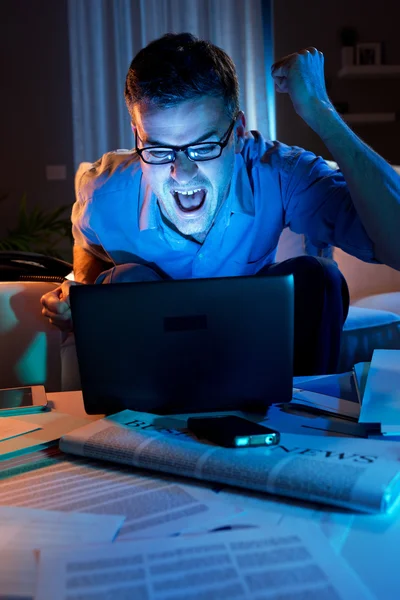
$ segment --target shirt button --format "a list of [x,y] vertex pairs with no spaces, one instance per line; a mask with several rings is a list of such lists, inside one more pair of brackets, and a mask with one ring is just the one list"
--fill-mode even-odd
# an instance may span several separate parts
[[199,259],[202,259],[204,257],[203,253],[201,253],[198,255]]

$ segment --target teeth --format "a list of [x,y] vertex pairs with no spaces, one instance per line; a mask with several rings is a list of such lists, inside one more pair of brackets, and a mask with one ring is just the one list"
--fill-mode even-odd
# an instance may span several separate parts
[[197,192],[201,191],[201,188],[190,191],[183,191],[175,190],[176,192],[181,194],[184,195],[192,195]]

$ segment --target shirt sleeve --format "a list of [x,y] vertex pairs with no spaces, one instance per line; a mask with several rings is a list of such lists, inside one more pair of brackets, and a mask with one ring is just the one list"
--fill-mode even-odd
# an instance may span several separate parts
[[295,232],[304,234],[308,237],[312,244],[319,248],[324,248],[329,245],[335,246],[360,259],[367,262],[380,263],[375,257],[373,244],[362,224],[353,204],[348,187],[341,171],[328,165],[325,160],[310,152],[298,148],[292,147],[287,153],[283,164],[281,185],[285,214],[285,225]]
[[76,199],[72,209],[72,232],[74,240],[74,245],[78,246],[99,259],[107,262],[111,259],[102,246],[95,232],[91,226],[93,203],[94,187],[93,183],[96,176],[96,164],[88,163],[81,163],[75,177],[75,191]]

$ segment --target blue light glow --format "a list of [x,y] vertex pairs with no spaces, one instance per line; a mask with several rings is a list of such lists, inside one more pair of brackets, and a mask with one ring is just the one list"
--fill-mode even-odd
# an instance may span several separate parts
[[246,446],[249,444],[250,438],[248,437],[239,437],[235,438],[235,445],[238,447]]

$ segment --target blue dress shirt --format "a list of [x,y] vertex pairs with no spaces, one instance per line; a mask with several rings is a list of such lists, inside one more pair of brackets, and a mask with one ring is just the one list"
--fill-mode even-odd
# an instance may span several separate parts
[[99,258],[111,260],[114,264],[137,263],[149,266],[162,274],[175,279],[182,278],[253,275],[264,266],[274,262],[280,234],[285,227],[307,236],[312,244],[320,248],[333,245],[367,262],[377,262],[372,244],[354,208],[347,185],[340,170],[334,170],[320,157],[298,147],[290,147],[282,143],[264,140],[257,131],[247,134],[243,151],[237,156],[229,194],[205,240],[202,244],[187,239],[172,230],[163,222],[157,200],[142,176],[140,160],[134,151],[120,151],[107,153],[93,165],[84,163],[79,167],[76,178],[76,200],[72,213],[73,232],[75,244],[84,248]]

